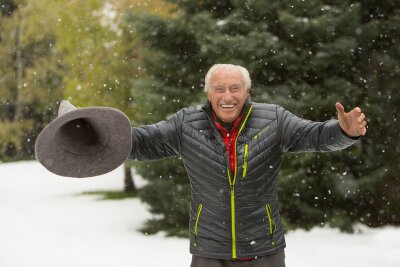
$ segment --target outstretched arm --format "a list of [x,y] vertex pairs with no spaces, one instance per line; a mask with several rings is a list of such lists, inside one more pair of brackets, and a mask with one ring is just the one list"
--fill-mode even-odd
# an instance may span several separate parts
[[353,144],[357,141],[357,137],[361,135],[356,132],[350,131],[353,127],[347,125],[352,125],[351,120],[355,114],[350,115],[348,114],[343,117],[347,118],[343,120],[345,129],[342,128],[338,120],[329,120],[322,122],[316,122],[300,118],[279,106],[277,109],[277,118],[278,136],[280,139],[280,144],[283,151],[296,152],[325,152],[343,149]]
[[336,108],[338,112],[338,118],[339,124],[341,128],[348,136],[353,137],[364,136],[366,133],[366,126],[365,115],[361,110],[359,107],[354,108],[354,109],[347,113],[346,113],[342,104],[338,102],[336,104]]
[[183,117],[183,110],[181,110],[165,120],[155,124],[136,127],[132,127],[132,149],[129,158],[139,160],[155,160],[178,155],[181,148],[181,132]]

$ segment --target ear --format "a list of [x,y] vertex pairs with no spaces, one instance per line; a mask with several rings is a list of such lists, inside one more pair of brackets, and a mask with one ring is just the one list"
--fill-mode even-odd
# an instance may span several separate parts
[[210,94],[209,90],[206,94],[207,100],[211,102],[210,99]]

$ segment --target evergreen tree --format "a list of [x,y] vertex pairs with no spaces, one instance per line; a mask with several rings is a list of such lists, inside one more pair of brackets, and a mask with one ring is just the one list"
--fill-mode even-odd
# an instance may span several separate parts
[[[202,90],[199,81],[202,74],[202,63],[192,59],[192,54],[198,49],[192,34],[179,20],[173,19],[174,15],[167,17],[153,16],[146,14],[133,13],[127,16],[126,26],[127,32],[140,33],[147,33],[143,41],[145,45],[142,45],[138,52],[142,60],[142,64],[137,67],[143,71],[142,76],[132,80],[132,88],[131,93],[134,105],[138,111],[134,116],[135,123],[139,125],[158,122],[184,106],[201,103]],[[151,212],[161,215],[161,218],[155,218],[147,221],[143,231],[147,233],[154,233],[160,230],[166,230],[169,235],[187,236],[189,188],[185,169],[179,159],[173,158],[154,162],[135,162],[137,172],[149,181],[149,185],[144,187],[139,193],[142,199],[149,204]],[[147,49],[157,45],[161,46],[160,50]],[[152,31],[148,33],[147,29]]]
[[[336,117],[334,103],[340,100],[348,109],[359,105],[367,115],[369,126],[367,136],[347,151],[322,154],[289,155],[284,161],[280,177],[280,196],[281,210],[287,229],[301,227],[308,229],[316,225],[325,224],[351,231],[353,222],[361,222],[371,226],[379,226],[385,224],[399,224],[399,179],[396,175],[400,166],[396,157],[400,148],[398,134],[399,125],[398,110],[400,96],[396,87],[400,79],[399,56],[399,28],[400,16],[396,1],[343,1],[317,0],[311,1],[289,0],[278,1],[246,0],[197,1],[171,0],[179,9],[173,18],[133,14],[126,19],[142,34],[144,62],[142,68],[148,78],[135,80],[132,92],[134,103],[140,107],[140,114],[136,114],[137,121],[144,123],[153,123],[185,106],[201,103],[205,100],[202,93],[203,77],[210,66],[215,63],[230,63],[242,65],[249,69],[253,80],[252,97],[254,101],[278,103],[303,118],[319,121]],[[138,164],[138,170],[150,183],[143,192],[142,198],[151,205],[151,211],[163,215],[149,222],[145,231],[152,232],[165,229],[173,229],[170,233],[184,233],[187,226],[188,184],[180,161],[173,159],[160,162],[149,162]],[[165,176],[172,179],[159,179]]]
[[[389,224],[399,224],[399,218],[395,216],[399,210],[397,194],[400,182],[394,173],[399,167],[393,156],[399,148],[397,126],[396,107],[399,102],[398,93],[395,89],[399,78],[399,56],[396,51],[400,37],[396,33],[400,16],[390,6],[394,7],[392,2],[377,2],[372,3],[345,3],[328,6],[323,3],[315,6],[315,10],[321,10],[320,16],[309,16],[313,6],[303,7],[304,3],[293,3],[293,11],[288,12],[280,11],[278,16],[288,36],[297,36],[294,43],[288,42],[285,46],[293,51],[299,51],[297,56],[302,66],[290,74],[290,63],[287,68],[291,85],[287,95],[291,96],[288,106],[304,117],[316,120],[323,120],[334,116],[332,112],[333,103],[338,100],[350,107],[360,105],[367,114],[370,127],[367,135],[353,148],[337,153],[291,156],[285,163],[282,174],[281,193],[282,210],[288,223],[309,228],[316,224],[329,224],[351,232],[353,222],[361,222],[371,226],[379,226]],[[392,125],[381,120],[385,117]],[[391,147],[386,146],[390,141]],[[299,52],[301,47],[306,48]]]

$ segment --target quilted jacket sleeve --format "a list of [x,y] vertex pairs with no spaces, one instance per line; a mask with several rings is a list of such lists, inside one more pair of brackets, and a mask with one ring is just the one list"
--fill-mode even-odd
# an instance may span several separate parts
[[346,148],[353,144],[357,141],[357,138],[352,138],[346,135],[341,129],[337,120],[330,120],[323,122],[315,122],[303,119],[296,116],[283,108],[278,106],[277,111],[278,134],[280,138],[281,147],[283,151],[296,152],[323,152],[334,151]]
[[129,158],[139,160],[154,160],[179,155],[181,148],[181,133],[184,111],[181,110],[165,120],[155,124],[136,127],[132,127],[132,149]]

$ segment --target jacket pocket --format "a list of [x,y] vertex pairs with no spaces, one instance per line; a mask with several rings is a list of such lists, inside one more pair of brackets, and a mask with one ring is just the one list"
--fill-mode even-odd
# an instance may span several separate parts
[[198,208],[196,220],[193,231],[194,233],[194,241],[193,246],[196,247],[197,245],[198,226],[201,213],[203,205],[199,203]]
[[244,157],[243,168],[242,177],[245,178],[246,176],[248,164],[248,144],[245,144],[244,151]]
[[273,220],[272,215],[272,211],[270,206],[267,202],[266,207],[266,211],[268,219],[269,227],[269,233],[271,240],[271,245],[274,246],[275,246],[274,233],[276,229],[276,225],[274,221]]
[[253,139],[256,140],[257,140],[257,138],[271,127],[271,123],[269,124],[265,127],[260,130],[256,135],[254,135]]

